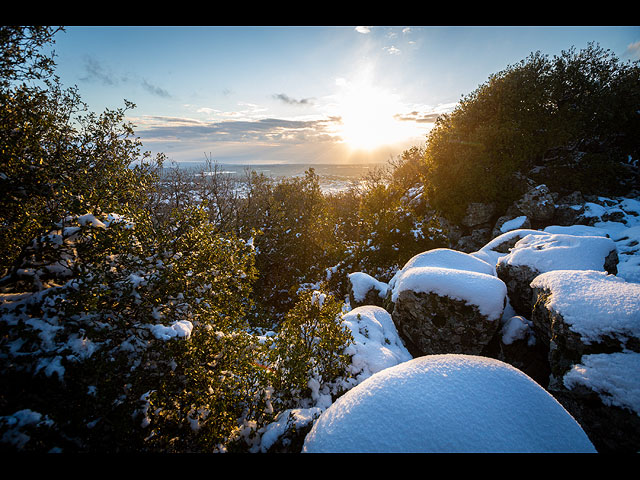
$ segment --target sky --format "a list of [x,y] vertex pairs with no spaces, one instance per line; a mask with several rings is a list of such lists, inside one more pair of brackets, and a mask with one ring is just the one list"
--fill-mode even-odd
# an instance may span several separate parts
[[623,61],[640,59],[640,26],[554,26],[544,27],[520,26],[181,26],[68,26],[55,36],[56,72],[65,86],[77,86],[82,100],[95,112],[124,107],[124,99],[137,105],[126,113],[146,151],[165,154],[169,162],[202,162],[208,157],[219,163],[248,164],[273,163],[340,163],[385,162],[413,146],[423,146],[438,114],[453,111],[457,102],[487,81],[489,76],[523,60],[536,51],[552,56],[574,47],[579,50],[594,42],[612,51]]

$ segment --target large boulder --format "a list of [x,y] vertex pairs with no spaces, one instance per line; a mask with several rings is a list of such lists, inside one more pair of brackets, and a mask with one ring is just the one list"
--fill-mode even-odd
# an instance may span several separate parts
[[342,396],[322,413],[305,439],[302,453],[458,453],[557,452],[561,453],[580,452],[595,453],[595,449],[580,426],[554,398],[526,375],[513,367],[497,360],[475,356],[450,354],[420,357],[377,373]]
[[393,310],[392,318],[411,353],[415,356],[442,353],[454,353],[481,354],[490,342],[499,327],[499,320],[505,306],[507,289],[503,282],[495,276],[480,272],[426,266],[403,269],[402,275],[395,281],[392,293]]
[[559,270],[545,273],[535,278],[531,284],[537,299],[532,314],[533,327],[540,333],[539,337],[549,344],[549,361],[551,373],[549,388],[583,426],[600,451],[638,451],[640,447],[640,303],[640,284],[627,282],[620,278],[600,271],[581,271]]
[[551,234],[542,232],[528,235],[517,242],[508,254],[498,258],[496,268],[498,277],[504,281],[507,286],[510,302],[517,313],[527,318],[530,317],[535,298],[530,287],[531,281],[542,273],[555,270],[599,270],[615,274],[617,270],[618,257],[615,243],[610,238],[599,236],[583,236],[560,234]]

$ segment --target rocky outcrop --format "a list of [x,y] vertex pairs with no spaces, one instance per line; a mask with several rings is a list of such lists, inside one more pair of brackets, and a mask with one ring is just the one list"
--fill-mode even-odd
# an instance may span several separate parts
[[510,302],[517,313],[527,318],[530,317],[535,298],[530,286],[531,281],[542,273],[554,270],[598,270],[616,274],[617,256],[616,244],[610,239],[605,237],[585,236],[578,236],[540,232],[528,235],[517,242],[508,254],[499,258],[496,267],[497,275],[507,286]]
[[548,388],[576,418],[590,436],[599,451],[620,451],[637,452],[640,447],[640,412],[630,399],[627,392],[635,390],[640,379],[640,284],[627,282],[617,277],[594,271],[565,271],[551,271],[537,277],[532,283],[536,300],[532,314],[532,321],[539,338],[549,346],[550,378]]
[[[454,353],[480,355],[497,359],[516,367],[549,391],[578,421],[600,452],[640,452],[640,403],[636,392],[640,381],[640,281],[637,256],[640,249],[640,201],[633,199],[612,200],[602,197],[583,197],[578,191],[560,198],[543,187],[533,188],[494,222],[491,239],[482,244],[493,219],[490,206],[478,204],[470,207],[464,224],[456,226],[457,245],[465,249],[437,249],[414,256],[390,281],[384,306],[390,313],[399,333],[413,357],[433,354]],[[489,316],[483,298],[502,291],[507,294],[494,303],[494,312]],[[486,282],[474,294],[472,278]],[[605,222],[617,222],[613,227]]]
[[536,225],[547,224],[552,219],[555,212],[555,203],[551,193],[546,185],[538,185],[527,192],[514,204],[517,209],[530,220],[531,224]]

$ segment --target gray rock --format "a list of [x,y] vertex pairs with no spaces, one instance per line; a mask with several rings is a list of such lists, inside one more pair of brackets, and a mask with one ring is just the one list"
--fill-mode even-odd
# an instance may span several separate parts
[[528,191],[515,204],[519,211],[528,217],[533,224],[543,224],[550,221],[553,217],[555,210],[555,203],[552,195],[546,185],[540,185]]
[[466,227],[474,227],[489,222],[495,213],[497,207],[493,204],[475,203],[470,203],[467,208],[466,213],[460,223]]
[[[637,357],[640,351],[638,316],[640,309],[640,285],[626,282],[602,272],[584,271],[557,271],[538,276],[533,283],[533,291],[536,299],[532,313],[532,322],[540,340],[548,344],[550,377],[548,389],[579,422],[599,452],[636,452],[640,450],[640,418],[639,413],[610,400],[625,388],[623,379],[632,376],[638,364]],[[605,374],[618,378],[610,385],[615,385],[610,392],[597,391],[599,383],[590,381],[593,374],[579,375],[580,381],[567,381],[569,373],[578,365],[577,373],[585,371],[584,361],[591,356],[598,357],[599,365],[606,364]],[[631,367],[623,367],[619,374],[612,373],[615,354],[634,359]],[[611,286],[615,287],[615,300],[612,296]]]
[[431,293],[417,292],[406,290],[399,293],[394,306],[392,317],[399,333],[405,342],[408,349],[414,357],[423,355],[453,353],[480,355],[490,343],[499,326],[499,321],[489,319],[481,314],[477,306],[468,304],[463,301]]

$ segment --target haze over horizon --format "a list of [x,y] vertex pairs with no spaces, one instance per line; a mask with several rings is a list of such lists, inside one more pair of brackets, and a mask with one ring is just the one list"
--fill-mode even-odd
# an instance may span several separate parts
[[82,99],[96,112],[123,107],[125,99],[137,105],[126,117],[133,123],[146,151],[165,153],[170,162],[203,162],[206,155],[220,163],[249,164],[272,163],[357,163],[384,162],[411,146],[422,145],[439,114],[452,111],[459,100],[476,89],[492,75],[538,51],[551,57],[573,47],[579,50],[593,42],[613,51],[621,61],[640,59],[640,27],[445,27],[423,26],[233,27],[153,27],[91,27],[69,26],[55,37],[56,72],[65,86],[77,85]]

